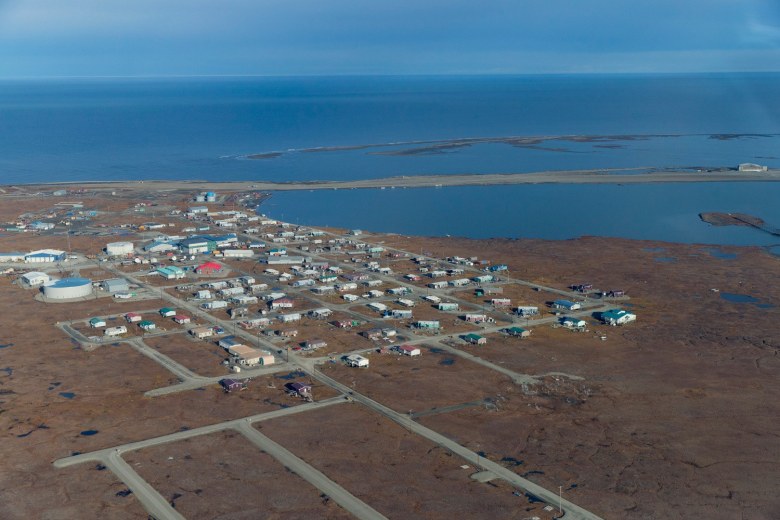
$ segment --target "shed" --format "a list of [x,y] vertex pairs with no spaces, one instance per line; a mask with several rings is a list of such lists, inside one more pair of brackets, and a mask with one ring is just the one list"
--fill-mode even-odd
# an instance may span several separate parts
[[177,312],[175,309],[168,307],[164,307],[159,310],[159,314],[164,317],[171,317],[176,316]]
[[142,321],[142,317],[140,314],[132,312],[128,312],[130,313],[125,314],[125,320],[131,323],[136,323]]
[[191,318],[186,315],[178,314],[173,317],[173,318],[176,323],[181,324],[187,324],[191,322]]

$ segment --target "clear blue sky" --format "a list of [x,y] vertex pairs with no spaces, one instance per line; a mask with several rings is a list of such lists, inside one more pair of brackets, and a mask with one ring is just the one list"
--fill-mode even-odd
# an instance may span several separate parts
[[780,71],[780,0],[362,0],[0,0],[0,77],[59,76],[391,74],[471,74],[494,73]]

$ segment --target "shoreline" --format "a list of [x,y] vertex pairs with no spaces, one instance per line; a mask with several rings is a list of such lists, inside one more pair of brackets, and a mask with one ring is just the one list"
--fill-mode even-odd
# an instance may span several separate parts
[[66,181],[62,182],[0,185],[3,189],[13,187],[26,189],[51,186],[78,186],[85,189],[102,190],[116,189],[137,191],[153,189],[164,190],[191,189],[249,190],[272,191],[405,188],[441,187],[448,186],[479,186],[533,184],[630,184],[663,183],[726,182],[780,182],[780,170],[770,170],[762,172],[740,172],[733,170],[718,170],[703,172],[668,170],[637,174],[609,173],[647,170],[647,167],[615,169],[545,171],[529,173],[455,174],[386,177],[382,178],[341,181],[293,181],[289,182],[245,181],[164,180],[118,181]]

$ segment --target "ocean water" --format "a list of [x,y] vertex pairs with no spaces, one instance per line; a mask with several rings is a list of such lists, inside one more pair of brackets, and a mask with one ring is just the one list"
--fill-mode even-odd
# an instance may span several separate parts
[[[749,161],[780,168],[780,74],[632,75],[414,77],[94,79],[0,81],[0,184],[60,181],[170,179],[302,181],[355,179],[428,174],[518,172],[563,169],[722,167]],[[701,211],[747,211],[771,221],[777,216],[772,204],[759,202],[778,192],[774,185],[745,184],[735,191],[731,186],[698,184],[627,187],[500,187],[412,190],[389,197],[386,190],[363,190],[354,201],[348,194],[276,194],[273,211],[333,223],[346,218],[352,226],[413,233],[401,225],[404,218],[418,225],[421,233],[478,236],[526,236],[567,237],[573,234],[602,234],[718,243],[753,242],[751,230],[705,232],[699,223],[659,225]],[[531,212],[531,207],[560,209],[566,218],[549,217],[554,211]],[[455,206],[452,200],[463,200],[466,206]],[[542,136],[537,140],[510,139]]]

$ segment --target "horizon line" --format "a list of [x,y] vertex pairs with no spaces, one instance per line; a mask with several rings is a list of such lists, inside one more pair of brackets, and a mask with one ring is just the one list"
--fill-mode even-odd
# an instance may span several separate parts
[[0,76],[0,81],[76,79],[176,79],[199,78],[316,78],[345,77],[477,77],[501,76],[506,77],[537,76],[636,76],[659,75],[679,76],[686,75],[707,75],[722,74],[726,75],[779,74],[779,70],[722,70],[700,71],[611,71],[607,72],[587,71],[529,72],[459,72],[437,73],[339,73],[305,74],[148,74],[126,75],[36,75]]

